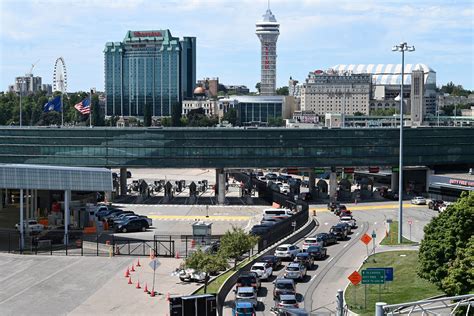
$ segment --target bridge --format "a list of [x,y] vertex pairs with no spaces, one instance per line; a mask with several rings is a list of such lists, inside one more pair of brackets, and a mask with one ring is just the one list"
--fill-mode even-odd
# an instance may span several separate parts
[[[284,167],[303,168],[330,167],[398,166],[399,144],[399,129],[393,128],[301,129],[267,128],[118,128],[103,127],[83,128],[56,128],[34,127],[26,128],[0,127],[0,163],[10,163],[123,168],[131,167],[176,168],[259,168]],[[474,165],[474,128],[464,127],[427,127],[425,128],[406,128],[404,134],[404,166]]]

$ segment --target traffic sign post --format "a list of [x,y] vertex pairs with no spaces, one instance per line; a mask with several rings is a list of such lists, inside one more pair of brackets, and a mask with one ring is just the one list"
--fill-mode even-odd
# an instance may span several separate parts
[[368,245],[372,239],[368,234],[364,234],[361,238],[360,240],[366,245],[367,253],[367,257],[369,257],[369,254]]
[[[375,250],[376,244],[375,246],[376,233],[374,229],[371,236],[372,237],[373,245],[373,254],[375,255]],[[374,263],[375,261],[375,257],[374,258]]]
[[411,231],[413,220],[411,219],[408,220],[409,228],[409,237],[410,241],[412,240]]
[[362,280],[362,276],[356,271],[355,271],[351,274],[350,274],[348,278],[350,281],[354,286],[354,302],[357,302],[356,297],[357,297],[356,294],[358,285],[361,281]]
[[362,284],[384,284],[385,280],[385,269],[383,268],[373,268],[369,269],[366,269],[362,271]]

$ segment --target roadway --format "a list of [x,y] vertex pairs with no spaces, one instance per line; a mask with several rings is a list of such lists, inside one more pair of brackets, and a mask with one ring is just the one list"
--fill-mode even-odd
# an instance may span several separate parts
[[[368,204],[348,205],[357,221],[358,226],[349,237],[348,241],[341,241],[336,244],[327,247],[328,257],[322,261],[315,261],[316,268],[309,270],[307,278],[302,282],[297,283],[297,290],[300,307],[319,315],[334,313],[336,308],[335,298],[338,289],[343,289],[347,286],[349,274],[358,269],[367,255],[367,247],[359,239],[365,233],[371,234],[375,230],[377,238],[375,238],[376,248],[385,235],[386,229],[385,219],[390,218],[396,220],[398,205],[392,202],[381,202]],[[419,241],[423,238],[423,228],[437,212],[430,210],[425,206],[416,206],[409,204],[404,205],[405,222],[412,219],[412,240]],[[258,294],[260,303],[257,315],[272,315],[270,308],[275,305],[272,296],[273,286],[272,282],[275,278],[283,276],[285,268],[281,267],[278,271],[274,271],[274,277],[268,282],[262,282],[262,287]],[[328,232],[331,226],[338,222],[338,217],[327,210],[325,205],[314,205],[310,207],[310,211],[316,210],[316,218],[320,225],[309,236],[319,232]],[[231,315],[231,302],[235,296],[231,291],[226,299],[226,306],[224,310],[224,315]],[[404,235],[408,238],[409,232],[407,223]],[[368,248],[370,252],[373,248],[373,243]],[[302,246],[303,239],[296,244]]]

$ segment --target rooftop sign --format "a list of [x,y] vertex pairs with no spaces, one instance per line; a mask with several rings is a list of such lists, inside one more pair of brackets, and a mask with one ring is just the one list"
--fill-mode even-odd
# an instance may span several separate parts
[[474,187],[474,181],[463,180],[459,179],[450,179],[449,182],[449,184],[465,186]]
[[162,33],[161,32],[153,31],[145,32],[135,31],[134,33],[133,31],[133,36],[136,37],[162,37]]

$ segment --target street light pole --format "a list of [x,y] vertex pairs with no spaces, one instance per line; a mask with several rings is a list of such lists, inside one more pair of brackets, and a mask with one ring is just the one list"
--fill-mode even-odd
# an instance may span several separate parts
[[392,51],[398,51],[402,53],[402,69],[400,100],[400,130],[399,137],[400,135],[399,146],[399,202],[398,225],[398,243],[401,244],[402,242],[403,211],[403,148],[403,102],[404,80],[404,54],[406,50],[410,52],[415,50],[415,46],[408,46],[406,42],[403,42],[398,45],[393,46]]

